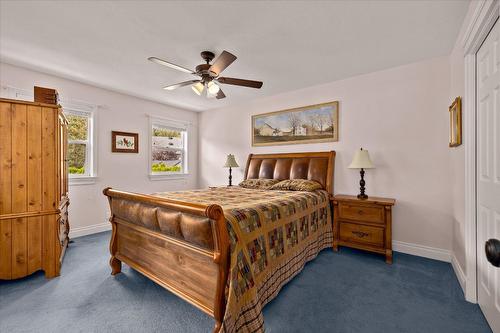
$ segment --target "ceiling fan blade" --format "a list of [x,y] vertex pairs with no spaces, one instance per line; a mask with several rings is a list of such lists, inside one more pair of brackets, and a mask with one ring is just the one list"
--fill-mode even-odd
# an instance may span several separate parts
[[217,76],[218,75],[223,71],[233,62],[238,58],[234,55],[226,51],[223,51],[213,63],[210,68],[209,71],[213,73]]
[[184,67],[171,63],[156,57],[150,57],[147,59],[158,64],[165,66],[190,74],[196,74],[195,72]]
[[187,81],[171,85],[163,87],[163,89],[168,90],[173,90],[178,88],[181,87],[189,85],[196,83],[201,82],[200,80],[189,80],[191,81]]
[[262,87],[263,83],[264,82],[242,79],[226,77],[220,77],[216,79],[218,80],[217,81],[223,84],[227,84],[241,86],[260,89]]
[[221,99],[226,97],[226,96],[220,88],[216,96],[216,99]]

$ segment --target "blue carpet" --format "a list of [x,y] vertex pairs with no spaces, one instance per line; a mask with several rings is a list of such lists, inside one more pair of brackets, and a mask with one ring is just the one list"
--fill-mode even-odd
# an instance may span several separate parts
[[[265,307],[264,314],[267,332],[455,332],[491,332],[478,306],[466,302],[450,264],[398,253],[394,254],[394,265],[386,265],[382,257],[359,251],[342,248],[339,253],[334,253],[329,249],[325,250],[314,260],[308,264],[302,272],[283,288],[278,297]],[[125,265],[122,273],[112,278],[108,264],[108,244],[110,232],[76,238],[68,249],[60,278],[46,280],[41,272],[20,280],[10,281],[0,281],[0,332],[210,332],[213,327],[213,319]]]

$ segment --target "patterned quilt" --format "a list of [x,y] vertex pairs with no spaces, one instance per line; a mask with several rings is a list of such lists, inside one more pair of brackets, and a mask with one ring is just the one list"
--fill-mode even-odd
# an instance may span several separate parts
[[154,195],[172,199],[205,204],[219,204],[224,211],[231,243],[229,290],[225,317],[221,332],[264,332],[264,321],[261,308],[275,297],[283,286],[302,270],[306,262],[315,258],[322,249],[332,246],[333,237],[330,206],[327,192],[321,190],[313,192],[285,191],[247,189],[239,187],[214,188],[216,189],[158,193]]

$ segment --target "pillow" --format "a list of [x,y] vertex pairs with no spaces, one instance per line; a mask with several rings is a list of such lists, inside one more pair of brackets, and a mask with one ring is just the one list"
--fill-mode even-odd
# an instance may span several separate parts
[[244,188],[255,189],[268,189],[272,186],[280,182],[279,180],[275,179],[247,179],[239,183],[239,186]]
[[302,191],[314,191],[319,189],[323,189],[323,186],[319,183],[315,181],[303,179],[293,179],[289,180],[284,180],[274,185],[269,189],[274,190],[281,190]]

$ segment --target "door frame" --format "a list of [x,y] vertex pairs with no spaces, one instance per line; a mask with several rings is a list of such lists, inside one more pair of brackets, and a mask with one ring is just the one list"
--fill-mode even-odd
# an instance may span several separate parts
[[491,29],[500,15],[500,0],[483,0],[476,5],[469,24],[466,29],[462,42],[464,53],[465,75],[465,91],[463,107],[464,119],[464,123],[465,167],[465,252],[466,268],[465,295],[466,300],[470,302],[477,303],[477,262],[476,243],[477,226],[476,222],[477,200],[476,177],[476,155],[477,151],[476,132],[476,54]]

